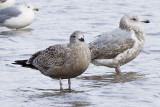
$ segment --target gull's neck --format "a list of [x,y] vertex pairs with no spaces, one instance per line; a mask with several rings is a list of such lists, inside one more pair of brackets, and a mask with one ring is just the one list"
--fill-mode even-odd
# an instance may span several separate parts
[[140,25],[138,26],[134,25],[136,26],[131,25],[126,23],[127,24],[123,24],[120,22],[119,28],[123,29],[124,30],[130,31],[134,31],[135,35],[139,41],[142,41],[140,42],[144,41],[145,37],[145,34],[143,30]]

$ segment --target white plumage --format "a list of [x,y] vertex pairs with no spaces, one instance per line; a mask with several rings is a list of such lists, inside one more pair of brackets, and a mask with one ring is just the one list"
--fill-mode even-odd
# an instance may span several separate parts
[[35,17],[34,12],[34,11],[38,11],[39,10],[30,5],[26,5],[24,4],[22,5],[9,7],[4,9],[0,10],[0,26],[5,27],[12,29],[18,29],[23,28],[31,24]]

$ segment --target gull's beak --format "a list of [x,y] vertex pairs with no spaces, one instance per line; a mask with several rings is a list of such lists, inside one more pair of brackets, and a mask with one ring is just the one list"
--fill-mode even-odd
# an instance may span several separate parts
[[39,9],[37,8],[32,9],[35,11],[39,11]]
[[80,39],[78,40],[84,42],[84,38],[82,38]]
[[140,22],[146,23],[150,23],[150,21],[148,20],[143,20]]

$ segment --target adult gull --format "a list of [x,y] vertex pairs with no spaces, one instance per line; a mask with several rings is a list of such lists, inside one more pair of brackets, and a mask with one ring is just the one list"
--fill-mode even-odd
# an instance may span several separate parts
[[56,78],[59,79],[60,83],[60,89],[63,89],[61,79],[68,79],[68,83],[69,89],[71,89],[71,85],[70,78],[73,78],[82,74],[88,67],[90,62],[91,56],[91,54],[87,44],[84,43],[84,38],[83,34],[79,31],[76,31],[72,33],[70,37],[70,43],[68,44],[58,44],[50,47],[44,50],[38,52],[32,55],[30,59],[26,60],[21,60],[15,61],[14,65],[15,64],[19,64],[25,67],[29,67],[34,68],[40,70],[41,73],[52,78]]
[[9,7],[4,9],[0,10],[0,26],[2,27],[6,27],[12,29],[18,29],[23,28],[31,24],[35,17],[34,12],[34,11],[38,11],[38,9],[33,7],[32,5],[28,4],[21,4],[21,5]]
[[0,10],[2,10],[3,9],[11,6],[14,5],[16,0],[0,0]]
[[131,61],[138,56],[143,48],[145,39],[145,34],[141,26],[142,23],[149,23],[149,20],[144,20],[140,19],[137,15],[133,14],[125,14],[121,19],[119,24],[119,28],[116,29],[110,32],[104,33],[98,36],[95,40],[90,43],[89,42],[89,47],[91,50],[91,55],[92,63],[99,66],[106,66],[111,68],[115,68],[115,70],[118,74],[119,73],[121,72],[120,67],[121,66]]

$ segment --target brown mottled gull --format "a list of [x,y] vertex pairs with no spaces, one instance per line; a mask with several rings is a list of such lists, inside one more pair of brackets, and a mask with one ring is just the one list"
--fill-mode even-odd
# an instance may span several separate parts
[[145,34],[141,26],[142,23],[149,23],[149,20],[141,20],[137,15],[131,14],[127,14],[123,16],[120,21],[119,28],[116,29],[111,32],[100,35],[92,42],[89,45],[89,46],[91,50],[91,55],[92,63],[96,65],[102,66],[106,66],[111,68],[115,68],[116,73],[120,73],[120,66],[121,66],[131,61],[138,56],[141,51],[143,47],[145,38]]
[[13,64],[19,64],[25,67],[29,67],[34,68],[40,70],[41,73],[52,78],[58,78],[60,81],[60,87],[62,90],[62,84],[61,79],[68,79],[69,90],[71,87],[70,77],[71,78],[73,78],[80,75],[88,68],[90,61],[91,58],[91,54],[87,44],[84,43],[84,38],[83,34],[79,31],[75,31],[75,32],[71,34],[70,39],[70,43],[68,44],[58,44],[50,47],[42,51],[36,52],[38,53],[33,54],[29,60],[24,60],[14,61],[17,62]]

